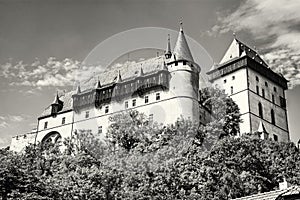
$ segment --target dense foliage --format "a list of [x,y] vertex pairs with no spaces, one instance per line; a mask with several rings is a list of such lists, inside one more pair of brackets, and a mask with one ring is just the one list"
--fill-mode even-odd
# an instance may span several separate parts
[[105,143],[89,131],[80,131],[71,138],[64,141],[64,149],[57,144],[46,147],[41,145],[29,146],[22,155],[11,152],[6,149],[0,150],[0,196],[4,199],[204,199],[228,199],[271,190],[275,189],[284,176],[292,184],[300,184],[300,162],[299,151],[293,143],[280,143],[273,141],[259,139],[258,135],[247,135],[237,138],[230,136],[226,130],[226,119],[239,111],[230,111],[205,126],[181,118],[173,125],[164,126],[156,123],[151,124],[144,115],[136,112],[122,113],[116,115],[111,118],[111,123]]

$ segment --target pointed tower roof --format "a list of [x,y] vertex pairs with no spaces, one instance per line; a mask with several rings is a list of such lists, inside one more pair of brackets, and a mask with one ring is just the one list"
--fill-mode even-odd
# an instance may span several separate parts
[[170,58],[172,54],[171,51],[170,36],[170,34],[168,34],[167,49],[166,47],[165,56],[166,58]]
[[143,69],[142,66],[138,72],[138,77],[140,77],[144,75]]
[[81,90],[80,85],[79,83],[76,90],[76,94],[82,93],[81,92]]
[[180,29],[176,43],[174,49],[172,59],[181,60],[186,60],[194,62],[192,55],[190,50],[186,39],[183,30],[182,25],[182,21],[180,24]]
[[101,84],[99,79],[99,77],[95,86],[95,89],[101,88]]
[[57,92],[57,93],[52,104],[60,104],[61,101],[59,100],[58,91]]
[[120,75],[120,71],[119,69],[117,77],[115,82],[118,83],[122,82],[121,73]]
[[267,65],[263,59],[260,56],[255,48],[253,48],[253,49],[248,46],[247,45],[236,38],[236,34],[234,32],[233,36],[234,38],[220,62],[220,64],[226,63],[227,62],[235,58],[237,58],[242,57],[246,55],[267,67]]

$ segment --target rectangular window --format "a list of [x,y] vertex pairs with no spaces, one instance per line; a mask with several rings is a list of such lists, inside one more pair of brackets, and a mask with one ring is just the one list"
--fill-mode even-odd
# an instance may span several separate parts
[[256,86],[256,92],[259,96],[259,86]]
[[232,80],[235,80],[235,76],[232,76]]
[[256,75],[256,81],[259,82],[259,79]]
[[128,101],[125,101],[125,109],[129,108],[128,107]]
[[108,113],[109,111],[109,106],[105,106],[105,113]]
[[160,93],[156,93],[156,100],[160,100]]
[[273,93],[272,96],[272,102],[275,103],[275,98]]
[[284,108],[286,108],[286,100],[282,97],[280,95],[280,106]]
[[265,86],[268,87],[268,82],[265,82]]
[[63,117],[62,120],[62,124],[65,124],[65,117]]
[[275,86],[274,88],[274,92],[276,93],[277,92],[277,88]]
[[89,118],[89,111],[86,111],[85,116],[85,118]]
[[224,85],[227,81],[226,78],[225,80],[224,78]]
[[183,65],[186,65],[186,61],[183,61]]
[[262,97],[265,98],[265,91],[266,90],[262,89]]
[[98,134],[101,134],[103,130],[102,131],[102,126],[98,126]]
[[233,86],[231,86],[231,94],[233,94]]
[[275,134],[273,135],[274,141],[278,141],[278,136]]
[[145,103],[148,103],[149,101],[149,96],[145,96],[144,100],[145,98]]
[[135,107],[136,105],[136,99],[133,99],[132,102],[132,106]]
[[176,60],[175,65],[176,66],[178,66],[178,62]]
[[48,122],[45,122],[44,125],[44,129],[47,129],[48,125]]

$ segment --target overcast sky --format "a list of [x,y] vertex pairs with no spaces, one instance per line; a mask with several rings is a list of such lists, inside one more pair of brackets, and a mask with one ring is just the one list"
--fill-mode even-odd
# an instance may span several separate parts
[[[215,63],[218,63],[225,52],[232,39],[232,33],[236,31],[237,37],[252,47],[255,46],[274,70],[282,72],[290,82],[290,89],[287,94],[289,121],[289,127],[293,141],[298,141],[300,126],[298,120],[300,116],[299,102],[300,96],[300,75],[299,71],[300,49],[300,0],[213,0],[163,0],[159,1],[153,0],[101,1],[85,0],[0,0],[0,147],[9,145],[11,136],[31,131],[36,124],[37,118],[52,101],[56,90],[70,90],[74,83],[74,78],[78,72],[78,66],[97,45],[114,35],[127,30],[144,27],[158,27],[178,31],[179,19],[183,19],[185,33],[204,47]],[[92,68],[88,69],[97,72],[99,68]],[[165,43],[161,42],[161,49],[165,48]]]

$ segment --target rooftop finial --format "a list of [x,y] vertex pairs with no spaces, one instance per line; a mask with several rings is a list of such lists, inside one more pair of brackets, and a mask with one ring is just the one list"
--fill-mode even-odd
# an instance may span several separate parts
[[181,17],[180,22],[180,31],[183,31],[183,19]]
[[236,32],[233,32],[233,36],[235,40],[236,38]]
[[76,91],[76,95],[77,94],[81,93],[80,83],[78,83]]
[[167,59],[170,58],[172,53],[171,52],[170,36],[170,35],[171,34],[168,34],[168,38],[166,51],[165,52],[165,56]]

